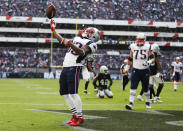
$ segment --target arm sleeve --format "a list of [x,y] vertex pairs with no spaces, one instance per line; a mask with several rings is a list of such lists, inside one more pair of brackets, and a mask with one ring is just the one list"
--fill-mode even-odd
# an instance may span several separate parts
[[92,52],[92,53],[96,52],[97,48],[97,44],[95,42],[91,41],[90,41],[85,45],[88,45],[90,48]]

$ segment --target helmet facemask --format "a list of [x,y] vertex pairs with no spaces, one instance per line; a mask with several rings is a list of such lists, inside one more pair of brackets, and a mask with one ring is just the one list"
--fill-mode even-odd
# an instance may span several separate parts
[[145,34],[143,33],[138,33],[136,37],[136,40],[137,46],[143,46],[145,44],[146,38]]
[[145,39],[141,39],[137,38],[136,40],[137,46],[143,46],[145,43]]

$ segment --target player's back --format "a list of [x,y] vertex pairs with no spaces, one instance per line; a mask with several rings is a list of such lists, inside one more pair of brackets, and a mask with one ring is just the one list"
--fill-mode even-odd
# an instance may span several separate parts
[[[70,48],[69,49],[66,54],[64,59],[63,66],[64,67],[80,66],[83,66],[82,61],[83,60],[85,56],[82,57],[78,55]],[[81,48],[85,45],[91,46],[89,47],[93,49],[90,50],[97,48],[96,45],[97,44],[92,41],[88,39],[84,39],[80,37],[75,37],[73,40],[73,44],[80,48]],[[77,59],[80,57],[80,60]]]
[[150,68],[144,64],[146,60],[147,62],[148,58],[148,53],[151,49],[151,46],[148,44],[146,44],[142,46],[137,46],[137,44],[132,44],[131,43],[130,48],[133,53],[133,68],[139,69],[142,70],[140,69],[145,69]]

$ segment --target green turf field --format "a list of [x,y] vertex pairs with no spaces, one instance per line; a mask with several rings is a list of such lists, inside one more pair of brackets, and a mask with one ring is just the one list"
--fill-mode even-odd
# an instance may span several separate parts
[[[166,83],[161,95],[161,99],[164,103],[155,103],[151,105],[152,109],[150,110],[146,110],[144,102],[137,101],[136,99],[133,111],[127,111],[125,108],[125,104],[128,104],[129,100],[129,84],[126,91],[122,92],[121,89],[120,81],[115,81],[111,89],[112,89],[114,96],[113,100],[107,98],[101,99],[97,98],[95,93],[94,93],[92,84],[90,82],[89,89],[90,94],[87,95],[83,94],[84,86],[84,81],[81,81],[80,86],[80,94],[83,104],[83,111],[86,119],[84,123],[80,126],[76,128],[70,128],[64,123],[72,117],[62,97],[58,94],[59,88],[58,80],[30,79],[0,79],[0,131],[62,131],[81,130],[86,131],[93,130],[116,131],[183,131],[183,85],[181,82],[179,85],[178,92],[173,92],[173,83]],[[137,92],[140,92],[140,86]]]

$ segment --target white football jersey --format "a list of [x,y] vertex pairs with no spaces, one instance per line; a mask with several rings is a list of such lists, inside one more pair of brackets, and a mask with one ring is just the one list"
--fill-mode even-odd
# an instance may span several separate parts
[[144,46],[137,46],[137,44],[132,44],[131,43],[130,48],[133,53],[133,68],[140,69],[146,69],[150,67],[143,64],[148,60],[148,53],[151,49],[151,45],[147,44],[144,44]]
[[173,66],[174,72],[175,73],[176,72],[180,72],[182,70],[183,64],[180,62],[178,63],[174,61],[175,62],[172,62],[171,66]]
[[[82,65],[84,58],[85,57],[81,58],[81,55],[79,59],[81,59],[78,63],[76,62],[79,56],[80,55],[77,55],[70,47],[66,54],[64,59],[63,66],[64,67],[80,66],[83,66],[83,63]],[[90,48],[93,54],[97,49],[97,44],[94,42],[88,39],[84,39],[79,37],[74,37],[73,41],[73,45],[74,44],[78,47],[80,48],[84,46],[84,45],[88,45]]]

